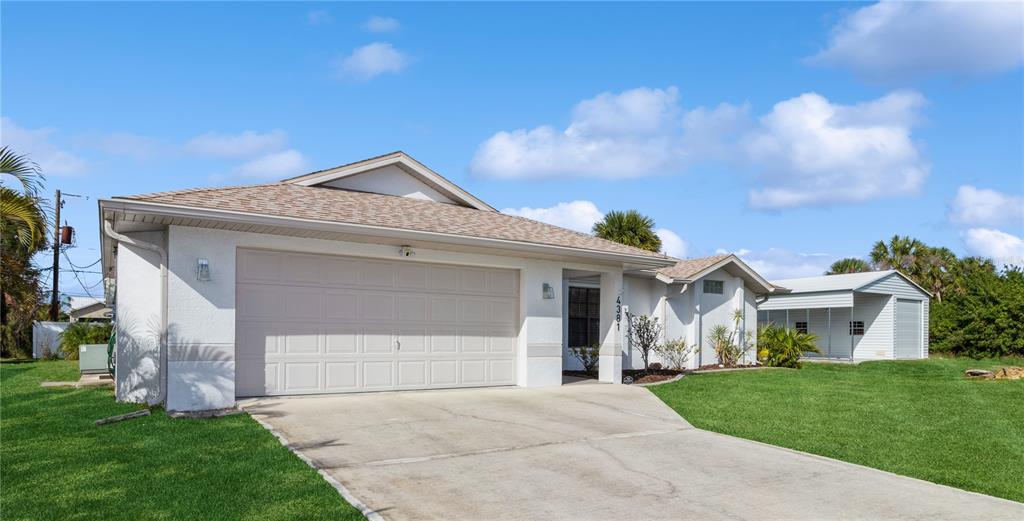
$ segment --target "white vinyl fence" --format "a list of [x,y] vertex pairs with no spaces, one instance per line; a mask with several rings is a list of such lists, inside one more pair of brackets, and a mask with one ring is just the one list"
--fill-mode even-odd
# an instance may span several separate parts
[[55,353],[59,356],[64,357],[59,348],[59,335],[69,326],[69,322],[49,322],[41,321],[33,323],[33,330],[32,341],[33,345],[32,356],[37,359],[42,358],[45,350],[48,349],[51,353]]

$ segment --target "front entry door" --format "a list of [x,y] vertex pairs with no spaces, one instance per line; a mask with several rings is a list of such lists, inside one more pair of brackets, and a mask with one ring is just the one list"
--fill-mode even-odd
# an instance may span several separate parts
[[600,344],[600,289],[583,287],[569,287],[568,342],[570,347],[579,347]]

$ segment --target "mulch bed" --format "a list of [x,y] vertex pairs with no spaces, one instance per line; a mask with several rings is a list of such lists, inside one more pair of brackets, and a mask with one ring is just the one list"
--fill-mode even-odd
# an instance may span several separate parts
[[[633,378],[633,384],[639,384],[652,383],[672,379],[685,371],[680,371],[665,369],[651,369],[645,373],[643,370],[625,369],[622,372],[623,377],[629,376]],[[575,370],[564,370],[562,375],[584,378],[597,379],[597,374],[589,374],[583,371]]]
[[725,369],[733,369],[756,368],[765,367],[761,365],[751,364],[746,364],[731,366],[727,366],[716,364],[710,364],[708,365],[703,365],[696,369],[698,371],[714,370]]

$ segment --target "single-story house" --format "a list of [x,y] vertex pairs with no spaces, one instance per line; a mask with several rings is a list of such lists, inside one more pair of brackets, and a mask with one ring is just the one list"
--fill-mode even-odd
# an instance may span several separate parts
[[[667,327],[666,335],[699,342],[712,323],[732,324],[735,309],[743,313],[742,328],[754,332],[755,300],[773,287],[734,256],[685,261],[500,212],[401,151],[273,183],[115,197],[99,201],[103,271],[109,300],[115,304],[117,333],[116,396],[122,400],[165,404],[170,411],[230,408],[238,397],[507,385],[532,387],[561,385],[569,339],[600,344],[599,380],[620,383],[623,365],[637,367],[637,358],[625,344],[625,311],[656,315]],[[698,357],[710,364],[707,347]]]
[[82,320],[101,322],[109,321],[111,318],[112,310],[108,304],[102,299],[90,297],[71,297],[68,314],[69,321],[73,323]]
[[770,323],[814,334],[821,353],[807,355],[825,358],[863,360],[928,358],[928,321],[930,293],[898,271],[888,270],[848,274],[843,274],[772,281],[772,285],[786,289],[770,295],[758,305],[758,321],[761,325]]

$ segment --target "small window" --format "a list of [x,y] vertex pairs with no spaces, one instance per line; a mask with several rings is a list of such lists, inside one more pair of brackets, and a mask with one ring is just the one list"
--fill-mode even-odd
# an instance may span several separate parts
[[719,280],[703,280],[703,292],[710,294],[724,294],[724,282]]
[[807,334],[808,332],[808,323],[805,321],[796,321],[795,324],[795,328],[798,333]]
[[864,335],[864,321],[851,321],[849,328],[850,335],[856,336],[860,335],[860,336]]

